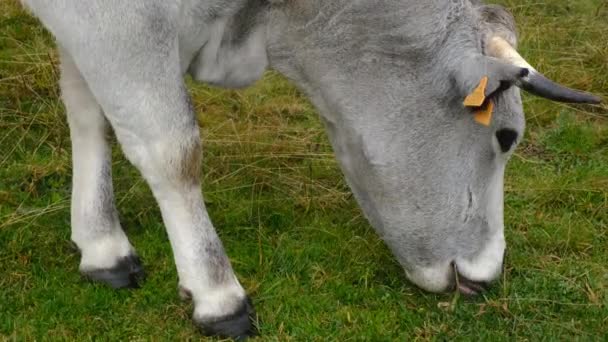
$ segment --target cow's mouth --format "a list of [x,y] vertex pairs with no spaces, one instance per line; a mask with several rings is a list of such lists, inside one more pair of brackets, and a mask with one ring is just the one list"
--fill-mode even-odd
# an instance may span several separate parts
[[486,281],[476,281],[469,279],[458,272],[458,268],[455,262],[452,262],[452,267],[454,271],[454,285],[453,289],[457,291],[466,296],[476,296],[488,290],[491,284],[490,282]]

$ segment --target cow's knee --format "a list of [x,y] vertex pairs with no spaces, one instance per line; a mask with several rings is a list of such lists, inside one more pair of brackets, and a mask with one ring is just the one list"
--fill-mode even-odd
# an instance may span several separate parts
[[154,191],[169,192],[192,187],[199,187],[202,150],[197,126],[192,126],[163,136],[153,137],[145,140],[129,137],[118,137],[128,158],[142,173]]
[[165,157],[160,159],[161,163],[160,167],[173,185],[179,187],[198,186],[200,177],[202,149],[198,129],[193,127],[179,134],[175,139],[172,139],[159,142],[157,153]]

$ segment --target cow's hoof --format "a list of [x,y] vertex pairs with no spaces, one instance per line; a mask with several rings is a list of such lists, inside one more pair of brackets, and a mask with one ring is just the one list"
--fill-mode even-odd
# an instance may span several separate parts
[[208,320],[195,320],[196,325],[201,329],[202,333],[208,336],[216,336],[224,338],[232,338],[238,341],[242,341],[257,334],[257,331],[253,323],[255,316],[255,311],[249,297],[246,297],[239,309],[234,313],[230,315]]
[[81,273],[88,280],[107,284],[108,285],[115,289],[128,288],[138,288],[145,277],[144,270],[139,257],[135,255],[131,255],[126,257],[121,258],[115,266],[110,268],[100,269],[82,270]]

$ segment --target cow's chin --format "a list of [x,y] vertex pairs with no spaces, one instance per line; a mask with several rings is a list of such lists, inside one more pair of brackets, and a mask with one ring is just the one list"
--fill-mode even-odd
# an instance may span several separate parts
[[454,260],[449,260],[433,265],[425,267],[406,267],[405,271],[409,280],[419,287],[427,291],[436,293],[447,292],[457,290],[466,295],[476,295],[488,289],[489,285],[498,278],[502,270],[506,244],[502,233],[494,235],[482,251],[472,258],[459,257]]
[[484,215],[484,220],[487,224],[488,234],[480,241],[470,246],[460,246],[461,251],[453,246],[445,246],[456,252],[433,264],[424,266],[405,266],[406,274],[411,281],[422,289],[432,292],[443,292],[457,290],[466,295],[476,295],[487,289],[492,282],[498,278],[502,271],[506,246],[504,235],[503,210],[503,166],[498,171],[492,178],[478,208]]

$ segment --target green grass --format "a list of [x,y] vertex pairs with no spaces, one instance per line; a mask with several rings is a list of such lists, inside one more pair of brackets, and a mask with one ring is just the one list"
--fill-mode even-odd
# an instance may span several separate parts
[[[505,206],[506,236],[510,247],[502,280],[483,297],[472,299],[424,293],[407,282],[402,270],[362,216],[339,171],[314,108],[288,82],[275,73],[269,73],[255,87],[242,91],[225,91],[192,84],[191,91],[200,121],[205,149],[204,188],[209,211],[242,282],[252,296],[260,316],[261,340],[472,340],[608,340],[608,106],[568,106],[526,96],[527,134],[507,169]],[[78,256],[69,245],[69,199],[71,174],[69,134],[57,88],[57,59],[51,36],[13,0],[0,1],[0,339],[19,340],[176,340],[200,338],[189,319],[192,307],[177,298],[177,276],[159,211],[144,181],[114,146],[114,180],[122,223],[144,261],[149,277],[138,291],[117,291],[82,281],[77,271]],[[521,35],[520,51],[546,75],[568,85],[608,96],[608,3],[604,0],[549,0],[545,2],[503,0],[517,18]]]

